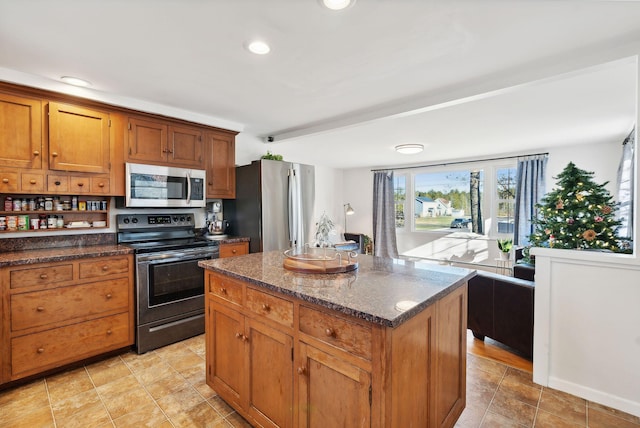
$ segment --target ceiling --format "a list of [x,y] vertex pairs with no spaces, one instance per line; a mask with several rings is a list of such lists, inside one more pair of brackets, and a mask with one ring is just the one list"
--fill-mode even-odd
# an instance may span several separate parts
[[[360,0],[341,13],[322,8],[317,0],[29,0],[0,0],[0,80],[65,92],[120,105],[240,131],[238,150],[272,151],[293,160],[339,168],[391,166],[547,150],[553,146],[625,139],[636,119],[636,59],[629,57],[640,52],[640,1],[550,1]],[[260,57],[250,53],[242,46],[256,36],[271,44],[271,53]],[[424,153],[408,156],[394,153],[394,145],[415,142],[426,145]],[[73,88],[58,82],[64,74],[88,79],[93,85],[90,90]],[[275,142],[262,144],[271,135]]]

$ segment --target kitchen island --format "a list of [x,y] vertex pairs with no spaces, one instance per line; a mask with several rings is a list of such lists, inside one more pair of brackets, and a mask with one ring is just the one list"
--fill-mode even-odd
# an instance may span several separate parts
[[274,427],[347,426],[395,427],[402,426],[429,427],[452,427],[465,407],[466,379],[466,314],[467,282],[474,274],[473,270],[359,255],[359,268],[353,272],[336,274],[307,274],[283,269],[284,254],[277,251],[223,259],[202,261],[198,264],[206,270],[206,309],[207,383],[228,403],[254,425]]

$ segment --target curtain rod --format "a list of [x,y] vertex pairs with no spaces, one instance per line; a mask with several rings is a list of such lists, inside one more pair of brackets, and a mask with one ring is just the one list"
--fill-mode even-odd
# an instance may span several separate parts
[[538,156],[549,155],[548,151],[543,153],[538,153],[523,155],[518,155],[502,157],[491,158],[474,160],[460,161],[450,162],[439,164],[417,165],[404,167],[394,168],[372,169],[371,172],[380,172],[385,171],[400,170],[420,168],[441,166],[445,166],[461,164],[474,163],[489,161],[501,160],[532,156]]

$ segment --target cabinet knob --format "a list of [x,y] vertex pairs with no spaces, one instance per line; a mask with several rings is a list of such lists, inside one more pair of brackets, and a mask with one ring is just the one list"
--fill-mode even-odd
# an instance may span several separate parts
[[48,275],[44,273],[40,275],[40,279],[44,280],[48,278]]
[[41,347],[37,349],[37,353],[41,354],[44,353],[45,349],[44,351],[44,348]]
[[236,338],[238,339],[242,339],[243,334],[242,336],[242,334],[237,332],[235,335]]
[[39,306],[35,309],[39,312],[43,312],[44,311],[44,307],[40,306]]
[[109,266],[107,265],[103,265],[102,269],[103,271],[107,271],[109,268]]
[[31,179],[30,182],[30,184],[34,185],[36,184],[36,180],[35,179]]
[[208,184],[210,186],[214,185],[213,184],[213,182],[209,181]]
[[262,309],[265,311],[269,312],[271,309],[270,305],[265,303],[266,304],[262,304]]
[[84,185],[84,183],[83,182],[79,182],[77,185],[80,187],[83,187]]
[[102,182],[101,182],[97,185],[102,188],[106,185]]
[[162,151],[162,153],[166,153],[169,151],[165,148],[163,148]]
[[40,152],[36,150],[36,151],[33,152],[34,157],[35,156],[39,156],[40,154]]
[[306,367],[299,367],[297,370],[298,374],[301,375],[306,375]]
[[52,152],[51,155],[53,157],[58,157],[58,153],[56,152]]
[[227,294],[227,289],[223,287],[220,288],[220,293],[223,294],[227,295],[225,294]]
[[249,340],[248,336],[244,335],[242,335],[242,339],[244,342],[248,342]]
[[7,183],[9,183],[9,179],[5,178],[4,179],[3,177],[2,182],[6,184]]
[[56,181],[53,183],[57,186],[58,186],[62,183],[60,181]]
[[107,295],[106,293],[106,297],[107,299],[111,299],[112,298],[112,294],[111,293],[108,293]]
[[232,253],[235,254],[237,253],[237,250],[236,249],[232,249]]
[[106,333],[107,335],[111,335],[112,334],[112,330],[110,329],[108,329]]
[[330,337],[334,337],[335,335],[335,330],[333,328],[329,327],[330,328],[326,328],[325,332],[326,336]]

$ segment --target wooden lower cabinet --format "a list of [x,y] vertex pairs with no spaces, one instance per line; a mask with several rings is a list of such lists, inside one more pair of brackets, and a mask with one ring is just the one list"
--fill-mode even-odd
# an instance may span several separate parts
[[0,279],[3,310],[0,359],[0,384],[44,372],[111,351],[129,346],[134,343],[133,281],[134,265],[132,254],[102,257],[89,257],[53,263],[42,263],[0,268]]
[[463,285],[395,328],[375,324],[207,270],[206,326],[207,382],[221,397],[255,426],[272,427],[453,427],[465,407],[466,385],[466,310],[467,286]]

